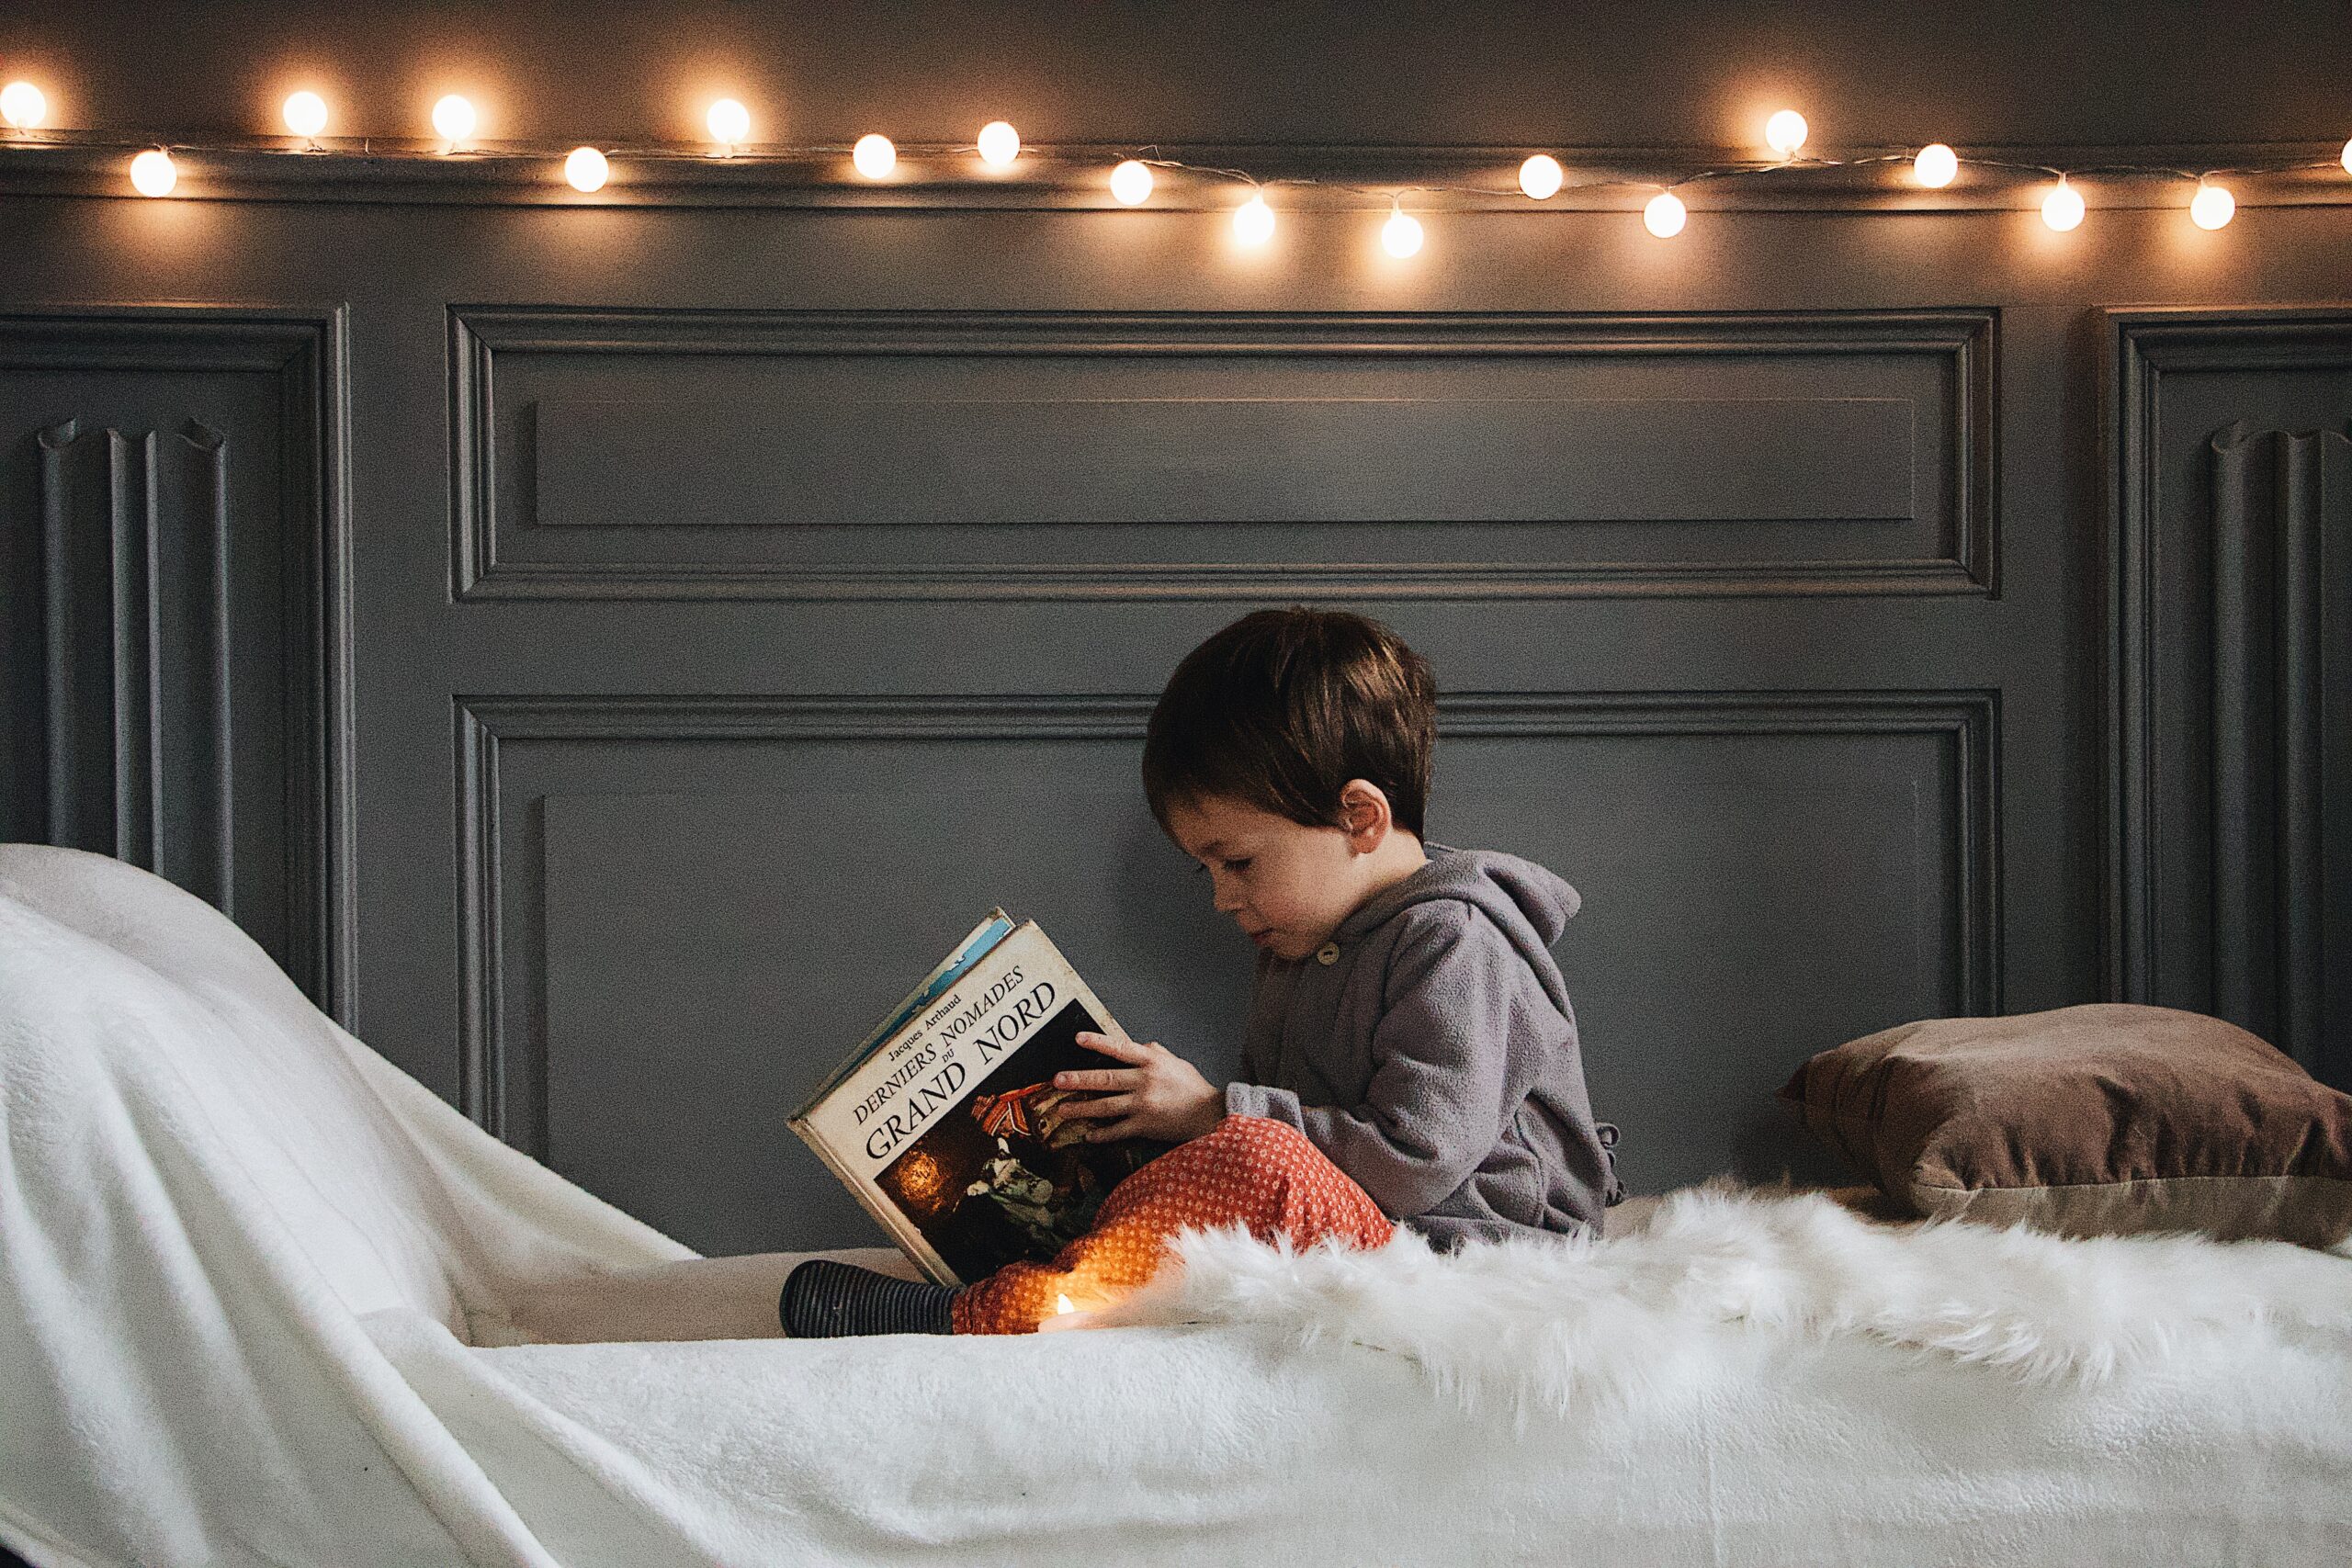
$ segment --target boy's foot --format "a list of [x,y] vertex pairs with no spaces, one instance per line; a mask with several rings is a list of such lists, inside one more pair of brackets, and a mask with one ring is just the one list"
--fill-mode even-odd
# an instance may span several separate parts
[[952,1334],[951,1302],[956,1292],[953,1287],[898,1278],[832,1259],[812,1258],[793,1269],[779,1295],[778,1314],[786,1334],[795,1338],[907,1333]]

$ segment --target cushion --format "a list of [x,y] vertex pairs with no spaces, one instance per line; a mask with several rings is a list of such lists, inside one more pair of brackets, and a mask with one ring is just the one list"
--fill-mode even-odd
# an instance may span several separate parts
[[2269,1237],[2329,1247],[2352,1234],[2352,1097],[2320,1083],[2289,1056],[2237,1026],[2189,1011],[2128,1004],[2094,1004],[2007,1017],[1916,1021],[1842,1044],[1810,1058],[1779,1092],[1801,1107],[1807,1123],[1892,1198],[1919,1214],[2031,1225],[2075,1235],[2195,1229],[2224,1238]]

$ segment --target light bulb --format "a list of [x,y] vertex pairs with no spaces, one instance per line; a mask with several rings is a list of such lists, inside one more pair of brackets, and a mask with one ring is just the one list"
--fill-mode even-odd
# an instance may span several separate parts
[[169,194],[175,185],[177,172],[167,152],[151,148],[136,155],[130,164],[130,175],[135,189],[144,196],[159,197]]
[[1939,142],[1923,147],[1915,158],[1915,174],[1919,183],[1929,187],[1940,188],[1949,185],[1957,175],[1958,160],[1953,150],[1946,144]]
[[1253,193],[1250,197],[1235,210],[1233,222],[1236,237],[1242,243],[1254,246],[1265,243],[1273,234],[1276,216],[1261,193]]
[[1155,185],[1155,177],[1150,166],[1139,161],[1131,159],[1118,164],[1110,174],[1110,188],[1115,199],[1123,205],[1131,207],[1139,205],[1148,197]]
[[1056,1300],[1056,1315],[1070,1314],[1074,1310],[1073,1304],[1067,1293],[1057,1293]]
[[2347,173],[2352,175],[2352,140],[2347,140],[2343,151],[2340,161]]
[[707,125],[713,140],[732,147],[748,141],[751,126],[750,113],[743,104],[732,98],[721,98],[710,106],[707,115]]
[[431,117],[434,129],[443,140],[454,143],[469,138],[477,128],[478,117],[472,105],[463,96],[455,94],[443,96],[435,104]]
[[1644,209],[1644,223],[1650,232],[1658,238],[1669,238],[1680,232],[1688,217],[1685,204],[1669,190],[1652,197]]
[[1557,160],[1547,154],[1540,153],[1529,156],[1521,164],[1519,173],[1519,183],[1523,192],[1533,200],[1544,200],[1557,193],[1564,182],[1564,171]]
[[1395,209],[1382,228],[1381,238],[1383,248],[1392,256],[1401,259],[1411,257],[1420,250],[1424,240],[1422,224],[1399,208]]
[[869,179],[881,179],[891,173],[898,159],[895,146],[888,137],[876,133],[868,133],[858,140],[853,147],[853,164],[859,174]]
[[1806,141],[1809,127],[1803,115],[1792,109],[1782,109],[1771,115],[1766,123],[1765,133],[1767,143],[1782,157],[1792,156]]
[[983,163],[994,168],[1009,167],[1015,160],[1022,147],[1018,131],[1005,120],[995,120],[983,127],[977,139],[977,149]]
[[31,83],[22,80],[10,83],[0,90],[0,116],[10,127],[21,130],[37,128],[46,118],[45,96]]
[[305,90],[294,93],[285,100],[282,109],[283,121],[293,134],[308,139],[315,139],[324,130],[328,118],[328,108],[323,99],[316,93]]
[[2052,230],[2062,231],[2071,231],[2081,223],[2085,215],[2085,203],[2078,192],[2069,186],[2062,175],[2058,184],[2045,198],[2041,209],[2043,220]]
[[2189,210],[2192,220],[2199,228],[2210,231],[2219,229],[2230,222],[2234,211],[2234,197],[2229,189],[2222,186],[2202,183],[2192,199]]
[[584,193],[594,192],[603,187],[608,178],[609,165],[605,155],[594,147],[583,146],[572,151],[567,157],[564,166],[565,179],[576,189]]

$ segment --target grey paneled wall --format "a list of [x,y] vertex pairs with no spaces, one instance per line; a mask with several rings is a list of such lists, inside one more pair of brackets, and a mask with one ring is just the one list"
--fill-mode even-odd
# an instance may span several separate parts
[[2118,977],[2124,996],[2218,1013],[2256,1031],[2335,1082],[2352,1076],[2352,313],[2285,310],[2266,315],[2127,312],[2114,318],[2119,445],[2115,897],[2119,911]]
[[348,863],[337,793],[345,786],[342,602],[340,321],[335,315],[187,310],[0,317],[0,421],[8,592],[0,597],[0,642],[12,672],[0,725],[8,766],[0,834],[108,852],[158,872],[234,916],[322,1006],[345,1000],[350,939],[341,917]]
[[[1113,603],[1207,601],[1201,631],[1256,599],[1430,599],[1435,625],[1499,648],[1476,606],[1588,599],[1619,604],[1629,653],[1697,596],[1802,604],[1806,641],[1827,646],[1873,602],[1994,603],[2000,590],[1995,455],[1998,313],[1988,309],[1702,314],[591,310],[465,304],[449,311],[453,589],[461,615],[519,637],[621,636],[650,600],[699,608],[683,694],[654,695],[557,687],[455,692],[460,863],[459,1101],[503,1134],[702,1247],[861,1235],[863,1222],[797,1148],[774,1146],[777,1117],[937,946],[995,901],[1044,920],[1114,1007],[1221,1074],[1237,1050],[1244,973],[1136,798],[1135,751],[1164,663],[1109,660],[1008,684],[1018,651],[988,637],[972,602],[1019,599],[1100,622]],[[1826,1043],[1901,1019],[2002,1005],[2000,693],[1939,671],[1936,657],[1852,656],[1767,662],[1733,687],[1448,689],[1432,832],[1442,841],[1505,844],[1566,870],[1590,899],[1573,946],[1589,1027],[1655,1049],[1591,1052],[1596,1094],[1652,1134],[1627,1162],[1651,1186],[1736,1168],[1833,1174],[1770,1096],[1791,1063]],[[760,619],[730,623],[718,607],[849,599],[909,638],[918,682],[873,692],[721,695],[762,659]]]
[[[3,411],[8,596],[7,829],[141,851],[210,896],[227,860],[229,907],[371,1043],[523,1148],[705,1248],[872,1240],[782,1121],[808,1086],[989,902],[1043,919],[1130,1027],[1228,1068],[1251,956],[1143,809],[1135,765],[1148,702],[1185,649],[1250,605],[1301,598],[1378,614],[1432,657],[1442,692],[1433,836],[1532,854],[1586,895],[1559,951],[1584,1027],[1594,1094],[1644,1191],[1719,1171],[1838,1176],[1770,1092],[1813,1050],[1909,1018],[2138,993],[2247,1012],[2339,1077],[2341,918],[2339,454],[2346,310],[2270,307],[2327,295],[2352,209],[2247,209],[2230,231],[2182,239],[2175,213],[2109,211],[2069,239],[2022,212],[1717,212],[1662,246],[1630,214],[1449,214],[1416,268],[1356,269],[1358,214],[1299,212],[1256,271],[1203,248],[1203,212],[632,209],[42,198],[17,210]],[[2211,319],[2108,301],[2246,300]]]

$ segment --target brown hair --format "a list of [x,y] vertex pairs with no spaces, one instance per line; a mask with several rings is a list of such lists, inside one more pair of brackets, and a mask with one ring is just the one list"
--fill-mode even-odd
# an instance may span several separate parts
[[1421,837],[1434,750],[1435,682],[1429,662],[1379,622],[1356,614],[1296,605],[1255,611],[1212,635],[1180,661],[1149,718],[1141,764],[1147,799],[1165,831],[1171,804],[1226,796],[1309,827],[1337,826],[1341,788],[1351,778],[1363,778],[1385,792],[1396,826]]

